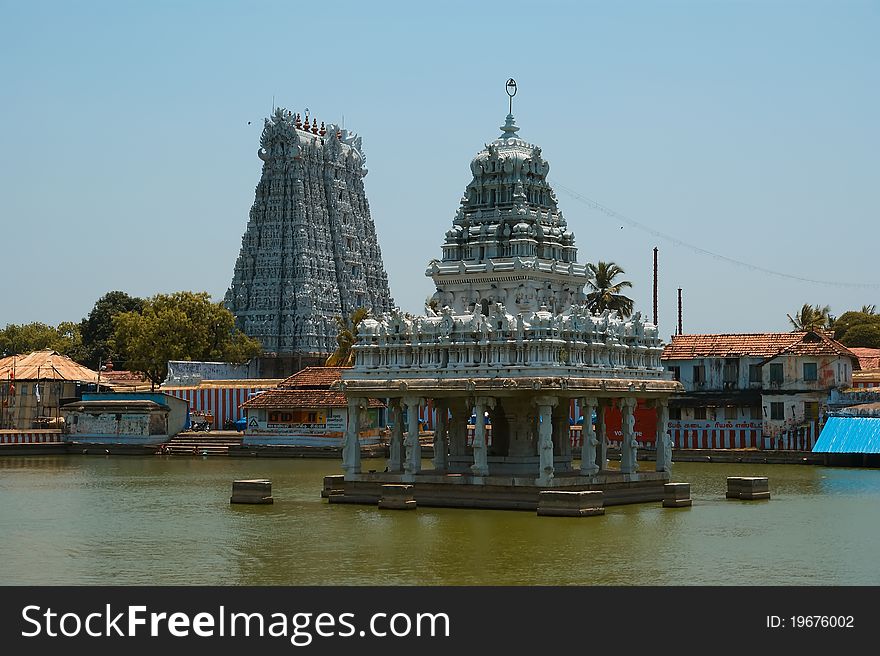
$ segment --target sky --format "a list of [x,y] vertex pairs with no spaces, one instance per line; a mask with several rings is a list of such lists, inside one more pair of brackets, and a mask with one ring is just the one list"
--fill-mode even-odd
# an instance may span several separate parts
[[576,238],[579,262],[614,261],[625,269],[637,310],[651,319],[653,248],[658,247],[659,327],[664,338],[677,330],[677,289],[682,288],[684,333],[784,331],[790,328],[787,318],[805,303],[829,305],[833,314],[880,302],[880,124],[880,2],[833,1],[471,2],[168,2],[61,2],[0,0],[0,261],[5,271],[0,298],[0,327],[10,323],[79,321],[105,292],[118,289],[142,297],[182,290],[206,291],[219,301],[229,286],[262,165],[256,154],[263,121],[275,105],[341,124],[361,135],[367,160],[366,190],[395,304],[417,314],[434,288],[423,271],[440,250],[470,175],[471,158],[499,133],[508,108],[505,81],[516,78],[515,114],[521,137],[542,147],[561,209]]

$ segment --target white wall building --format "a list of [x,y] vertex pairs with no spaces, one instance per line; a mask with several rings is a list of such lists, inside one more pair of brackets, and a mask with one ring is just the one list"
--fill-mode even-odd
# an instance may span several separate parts
[[808,331],[783,333],[674,335],[661,356],[664,365],[685,388],[685,393],[670,400],[670,426],[676,446],[687,448],[811,448],[828,407],[830,390],[852,386],[853,370],[860,367],[856,355],[824,333]]

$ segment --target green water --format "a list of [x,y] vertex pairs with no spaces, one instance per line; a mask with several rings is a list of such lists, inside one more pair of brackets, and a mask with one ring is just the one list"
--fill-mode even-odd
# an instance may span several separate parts
[[[607,508],[605,516],[588,518],[541,518],[530,512],[419,508],[415,511],[381,511],[371,506],[331,505],[319,497],[323,475],[340,473],[338,461],[301,459],[62,456],[0,457],[0,584],[124,584],[285,585],[447,584],[646,585],[879,585],[878,545],[880,541],[880,471],[791,465],[674,464],[673,480],[691,482],[694,505],[688,509],[662,509],[659,503]],[[772,500],[747,502],[724,499],[727,475],[769,476]],[[271,478],[275,505],[264,506],[229,505],[233,479]],[[364,461],[365,468],[383,468],[382,461]]]

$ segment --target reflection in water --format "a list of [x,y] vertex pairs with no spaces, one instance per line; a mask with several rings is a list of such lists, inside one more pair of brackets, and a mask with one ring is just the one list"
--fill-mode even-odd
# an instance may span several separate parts
[[[538,517],[532,512],[420,508],[410,512],[379,510],[373,506],[331,505],[320,497],[323,475],[339,473],[337,461],[298,459],[62,456],[0,457],[0,550],[0,584],[412,585],[425,584],[498,585],[692,585],[879,584],[880,576],[871,556],[880,535],[880,471],[806,466],[676,463],[673,480],[690,482],[695,505],[688,509],[664,509],[657,503],[608,508],[604,517],[582,518]],[[232,480],[240,478],[271,478],[276,504],[265,506],[229,505]],[[770,477],[771,501],[747,502],[724,499],[727,476],[762,475]],[[364,467],[381,469],[385,464],[375,460]]]

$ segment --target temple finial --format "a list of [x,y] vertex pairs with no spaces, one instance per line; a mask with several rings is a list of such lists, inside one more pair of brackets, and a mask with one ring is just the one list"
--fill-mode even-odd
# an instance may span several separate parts
[[516,94],[517,90],[517,86],[516,82],[513,78],[509,78],[506,83],[506,91],[509,98],[509,114],[512,115],[512,99]]

